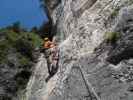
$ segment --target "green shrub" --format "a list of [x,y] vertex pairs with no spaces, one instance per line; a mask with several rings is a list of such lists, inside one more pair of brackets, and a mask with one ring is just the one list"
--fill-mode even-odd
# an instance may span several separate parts
[[20,56],[19,58],[19,62],[21,65],[22,66],[29,66],[29,64],[30,60],[26,57],[24,56]]
[[0,63],[4,63],[5,62],[7,57],[8,51],[10,49],[10,45],[9,45],[7,40],[3,40],[1,41],[0,42]]
[[17,41],[20,36],[20,34],[18,33],[12,32],[14,31],[9,31],[6,35],[7,40],[11,43],[10,44],[12,43],[13,44]]
[[[31,32],[21,32],[17,33],[11,30],[5,29],[0,29],[0,32],[3,33],[4,33],[4,37],[1,37],[0,40],[0,63],[2,63],[2,62],[7,60],[7,55],[9,54],[8,51],[10,51],[12,48],[16,50],[16,54],[17,52],[21,54],[21,55],[25,56],[23,57],[20,57],[23,59],[20,59],[20,63],[24,64],[28,63],[27,60],[27,59],[28,58],[29,59],[32,60],[33,51],[36,47],[40,47],[42,43],[42,39],[35,33]],[[27,57],[27,58],[26,58],[24,58],[25,57]]]
[[120,33],[116,32],[106,32],[105,35],[105,37],[107,41],[112,43],[116,42],[116,40],[120,37]]
[[17,40],[15,44],[15,49],[16,47],[17,52],[19,52],[24,56],[28,57],[28,58],[32,59],[32,53],[34,49],[34,48],[31,43],[27,40],[23,38],[24,39],[20,38],[22,39]]
[[[28,32],[20,31],[16,23],[16,27],[14,24],[14,29],[15,31],[12,30],[12,27],[8,29],[0,29],[0,65],[5,65],[10,67],[14,69],[15,69],[15,73],[17,70],[17,72],[13,78],[13,83],[14,81],[15,85],[13,85],[13,91],[12,88],[11,87],[11,92],[12,90],[14,95],[16,93],[16,91],[20,91],[26,88],[26,85],[31,75],[31,71],[33,64],[34,59],[33,54],[34,54],[34,50],[36,47],[40,47],[40,46],[42,42],[41,38],[35,33],[31,32]],[[26,100],[25,95],[22,94],[22,96],[20,100]],[[6,89],[10,89],[10,86],[9,88]],[[12,82],[12,79],[11,80]]]
[[115,10],[111,13],[111,17],[113,17],[117,16],[119,12],[119,8],[118,8],[114,9]]
[[119,13],[115,10],[114,10],[111,15],[114,16],[115,16]]
[[32,33],[27,33],[27,39],[31,41],[32,45],[34,46],[34,48],[39,47],[40,47],[42,43],[42,39],[36,34],[31,32]]

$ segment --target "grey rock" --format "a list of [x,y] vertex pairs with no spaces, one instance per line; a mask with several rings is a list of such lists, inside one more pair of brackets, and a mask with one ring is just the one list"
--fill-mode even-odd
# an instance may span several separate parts
[[[53,24],[57,26],[57,31],[63,35],[57,35],[60,39],[59,50],[60,48],[60,52],[59,68],[57,72],[47,83],[44,81],[48,74],[47,69],[46,59],[41,55],[40,60],[37,65],[27,87],[27,100],[32,100],[33,97],[36,100],[132,100],[133,95],[131,87],[133,82],[132,78],[132,64],[133,62],[132,55],[127,54],[129,53],[132,54],[132,38],[131,40],[132,34],[132,21],[129,20],[133,18],[132,15],[133,15],[132,4],[130,7],[122,8],[125,6],[129,6],[125,2],[125,0],[66,0],[62,0],[52,11],[51,15],[53,22]],[[121,32],[121,37],[117,40],[115,45],[107,44],[103,33],[110,31],[110,30],[118,32]],[[118,6],[120,10],[119,14],[112,19],[108,20],[112,13]],[[124,27],[129,27],[125,31]],[[110,25],[104,26],[109,23],[111,23]],[[123,56],[124,58],[118,59]],[[128,55],[128,58],[124,57]],[[114,64],[117,63],[117,65]]]
[[121,10],[120,13],[119,17],[118,22],[115,27],[115,31],[120,33],[121,34],[121,38],[119,39],[118,40],[116,44],[116,47],[114,48],[113,49],[109,55],[108,60],[110,62],[114,64],[118,64],[120,61],[132,58],[133,56],[133,34],[132,36],[133,32],[132,26],[133,22],[133,8],[131,5],[130,7],[126,7]]

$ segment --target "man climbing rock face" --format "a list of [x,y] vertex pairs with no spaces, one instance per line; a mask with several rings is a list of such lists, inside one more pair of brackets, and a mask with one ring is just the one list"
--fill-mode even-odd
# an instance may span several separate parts
[[56,43],[55,43],[51,41],[47,38],[44,38],[44,42],[43,46],[44,50],[44,53],[47,60],[48,71],[49,75],[46,79],[46,83],[57,71],[58,67],[59,53],[58,54],[59,51],[57,47]]

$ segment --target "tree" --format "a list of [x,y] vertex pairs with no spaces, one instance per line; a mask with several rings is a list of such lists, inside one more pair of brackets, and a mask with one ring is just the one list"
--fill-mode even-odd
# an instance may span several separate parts
[[20,33],[21,29],[21,25],[19,21],[15,22],[12,24],[12,30],[17,33]]
[[31,30],[31,32],[38,33],[38,29],[35,25]]

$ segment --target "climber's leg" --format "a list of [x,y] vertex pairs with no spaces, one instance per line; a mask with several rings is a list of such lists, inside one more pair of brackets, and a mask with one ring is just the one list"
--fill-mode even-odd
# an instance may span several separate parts
[[52,76],[56,73],[58,68],[57,61],[54,60],[51,65],[50,68],[50,75]]
[[52,60],[51,64],[50,75],[52,76],[57,72],[58,68],[59,55],[58,51],[56,50],[58,49],[53,49],[55,50],[52,55]]
[[51,70],[51,65],[49,63],[48,68],[48,72],[50,76]]
[[48,67],[48,71],[49,75],[48,76],[45,80],[47,82],[48,82],[50,78],[54,75],[53,69],[53,65],[51,63]]
[[44,53],[47,63],[48,74],[49,74],[45,80],[47,83],[48,81],[51,77],[50,72],[51,74],[51,55],[50,57],[51,53],[51,51],[52,50],[48,49],[44,51]]
[[58,51],[53,51],[55,52],[50,53],[48,58],[47,61],[48,65],[47,63],[48,67],[48,71],[49,75],[46,79],[46,81],[47,83],[49,79],[55,75],[58,69],[58,67],[59,55]]
[[47,83],[52,76],[53,76],[52,69],[52,63],[51,65],[49,60],[47,60],[47,64],[48,72],[48,76],[45,80]]
[[53,76],[53,64],[50,64],[49,73],[50,76]]

